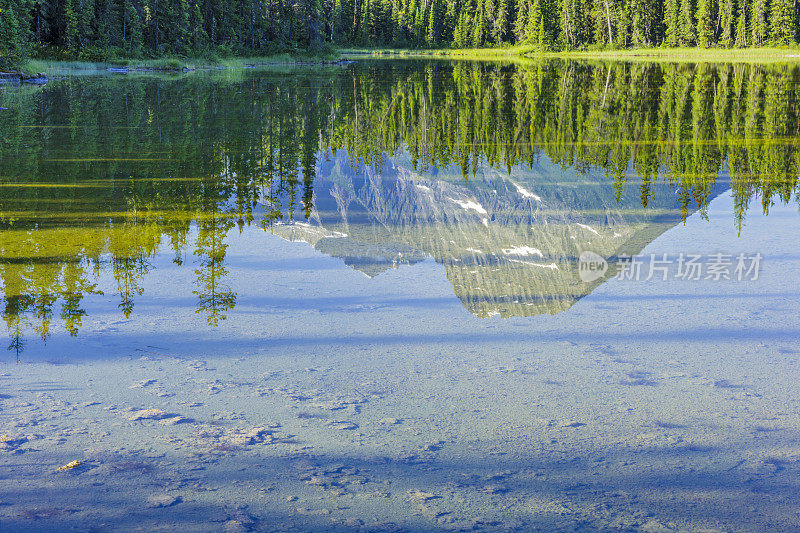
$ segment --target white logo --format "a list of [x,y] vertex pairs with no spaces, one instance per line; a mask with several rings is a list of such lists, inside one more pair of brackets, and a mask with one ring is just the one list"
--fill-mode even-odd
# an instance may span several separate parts
[[608,263],[603,257],[592,251],[583,251],[579,257],[579,275],[581,280],[587,283],[597,280],[604,276],[604,275],[608,269]]

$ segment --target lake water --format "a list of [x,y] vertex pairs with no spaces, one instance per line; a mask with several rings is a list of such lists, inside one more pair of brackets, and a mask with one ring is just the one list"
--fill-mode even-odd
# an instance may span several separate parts
[[7,349],[0,361],[0,529],[7,531],[73,530],[374,531],[486,530],[800,531],[800,271],[798,202],[800,167],[800,65],[545,62],[519,65],[471,62],[367,60],[340,66],[203,71],[176,75],[60,72],[45,86],[0,89],[0,167],[0,301]]

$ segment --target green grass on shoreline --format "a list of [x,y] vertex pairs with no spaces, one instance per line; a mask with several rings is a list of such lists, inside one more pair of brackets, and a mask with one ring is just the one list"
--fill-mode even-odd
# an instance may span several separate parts
[[530,46],[460,49],[406,49],[342,48],[326,54],[292,54],[286,53],[257,57],[238,57],[207,59],[197,58],[126,59],[101,62],[59,61],[32,59],[25,62],[19,70],[25,77],[34,77],[39,73],[56,73],[68,71],[97,72],[112,68],[127,69],[131,71],[178,72],[224,68],[237,69],[262,66],[288,66],[300,64],[325,64],[344,59],[385,58],[415,58],[526,62],[548,59],[562,59],[612,61],[756,63],[800,62],[800,47],[788,48],[706,49],[694,48],[662,48],[552,52],[539,50]]
[[97,62],[48,60],[44,59],[29,59],[17,70],[27,77],[33,77],[38,73],[42,73],[70,71],[82,71],[86,72],[99,71],[110,69],[126,69],[130,71],[181,72],[189,71],[224,68],[239,69],[243,68],[274,65],[278,66],[302,64],[325,64],[340,60],[339,55],[335,53],[325,54],[296,54],[283,53],[267,56],[217,58],[213,59],[168,57],[155,59],[125,59]]
[[[717,48],[705,49],[693,47],[687,48],[656,48],[621,50],[564,52],[551,55],[566,59],[592,59],[605,60],[663,62],[726,63],[757,63],[796,62],[800,61],[800,48],[751,48],[735,49]],[[526,57],[536,57],[530,55]]]
[[346,59],[355,59],[367,57],[378,58],[429,58],[452,59],[499,60],[519,60],[523,58],[522,53],[528,49],[521,47],[499,47],[495,48],[455,49],[399,49],[343,48],[338,49],[339,56]]
[[426,58],[523,61],[554,58],[584,60],[634,61],[661,62],[734,62],[745,63],[800,62],[800,47],[786,48],[756,48],[734,49],[715,48],[707,49],[693,47],[681,48],[656,48],[557,52],[543,51],[531,46],[508,47],[465,49],[440,49],[436,50],[416,49],[360,49],[356,48],[340,49],[339,53],[346,58],[355,59],[361,57],[390,58]]

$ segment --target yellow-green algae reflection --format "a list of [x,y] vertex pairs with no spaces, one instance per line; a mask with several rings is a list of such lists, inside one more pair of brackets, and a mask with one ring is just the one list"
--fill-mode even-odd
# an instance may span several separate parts
[[[102,270],[112,271],[120,313],[129,317],[155,254],[172,253],[177,264],[191,251],[197,311],[215,326],[236,305],[236,295],[225,283],[226,234],[236,227],[258,226],[289,239],[303,240],[372,276],[396,264],[432,257],[444,265],[455,293],[473,314],[511,316],[561,312],[606,279],[587,285],[575,280],[574,264],[581,247],[569,239],[586,227],[596,234],[595,247],[607,257],[636,252],[730,187],[736,201],[733,223],[741,227],[749,204],[759,201],[765,213],[774,202],[796,202],[800,169],[800,67],[786,65],[614,64],[551,61],[535,65],[377,61],[344,68],[249,72],[233,79],[206,73],[182,78],[104,76],[57,79],[41,89],[8,89],[0,92],[0,145],[0,281],[3,290],[2,315],[10,334],[10,348],[20,354],[26,329],[46,339],[56,320],[73,336],[80,330],[84,295],[100,293],[96,280]],[[532,239],[539,243],[537,260],[514,264],[495,252]],[[461,205],[469,218],[421,205],[433,200]],[[452,196],[463,193],[471,198],[497,196],[491,209]],[[372,182],[372,194],[352,189],[354,183]],[[344,216],[342,205],[358,204],[357,216]],[[418,185],[397,193],[399,183]]]

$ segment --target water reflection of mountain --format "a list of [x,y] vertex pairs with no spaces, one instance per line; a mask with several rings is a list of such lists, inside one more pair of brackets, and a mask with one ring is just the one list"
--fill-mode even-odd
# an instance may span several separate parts
[[[456,293],[476,315],[558,313],[592,289],[574,276],[577,253],[588,248],[605,256],[636,251],[698,207],[701,211],[722,187],[717,181],[724,174],[732,189],[734,222],[740,229],[752,204],[759,202],[764,213],[776,202],[794,202],[798,198],[800,111],[796,66],[545,62],[524,66],[466,62],[372,61],[346,68],[200,73],[184,77],[64,77],[37,91],[0,91],[0,156],[0,318],[9,327],[11,349],[20,353],[23,331],[46,339],[57,326],[76,336],[90,310],[83,297],[100,293],[117,300],[122,316],[132,316],[159,254],[190,270],[196,309],[212,327],[221,323],[238,299],[228,278],[227,237],[233,228],[260,225],[291,239],[304,240],[373,277],[395,264],[434,258],[443,265]],[[383,168],[351,167],[344,154],[370,165],[391,153]]]
[[308,222],[276,223],[269,230],[286,240],[307,242],[320,252],[342,259],[344,263],[372,277],[400,264],[412,264],[429,257],[443,265],[455,293],[469,311],[478,316],[530,316],[544,313],[555,314],[565,310],[614,274],[611,268],[602,279],[587,284],[578,277],[578,256],[587,249],[606,257],[638,253],[650,242],[683,219],[678,199],[672,190],[657,192],[644,209],[638,196],[622,194],[619,200],[610,180],[596,173],[578,179],[573,171],[563,171],[543,158],[531,168],[514,167],[510,173],[482,165],[473,178],[465,182],[459,169],[434,169],[423,174],[417,173],[405,157],[387,158],[381,168],[354,162],[343,154],[319,164],[315,185],[314,208]]

